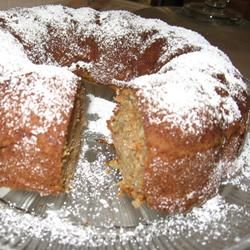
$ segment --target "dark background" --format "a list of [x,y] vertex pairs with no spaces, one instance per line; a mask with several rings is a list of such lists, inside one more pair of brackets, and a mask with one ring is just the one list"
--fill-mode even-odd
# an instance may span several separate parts
[[[231,0],[229,4],[229,7],[238,11],[242,14],[245,19],[250,20],[250,0]],[[151,0],[151,5],[156,6],[181,6],[186,3],[191,2],[203,2],[200,0],[161,0]]]

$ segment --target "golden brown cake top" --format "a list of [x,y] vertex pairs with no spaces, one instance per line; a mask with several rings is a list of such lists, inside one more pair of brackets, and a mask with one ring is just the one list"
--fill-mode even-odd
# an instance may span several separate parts
[[67,70],[55,66],[35,65],[29,61],[24,52],[21,46],[14,37],[0,29],[1,44],[0,51],[1,56],[0,61],[0,108],[1,131],[5,128],[13,132],[25,127],[29,128],[33,126],[32,130],[28,130],[31,134],[35,135],[46,132],[52,126],[57,126],[67,120],[67,115],[69,111],[73,106],[72,102],[77,88],[77,77]]
[[181,129],[184,134],[191,135],[189,134],[197,135],[201,134],[217,126],[223,130],[242,118],[242,115],[249,107],[246,84],[244,82],[241,75],[233,65],[225,54],[212,46],[207,46],[200,50],[181,55],[173,59],[165,65],[155,74],[142,76],[131,81],[127,86],[137,89],[140,105],[150,124],[168,124],[168,129]]

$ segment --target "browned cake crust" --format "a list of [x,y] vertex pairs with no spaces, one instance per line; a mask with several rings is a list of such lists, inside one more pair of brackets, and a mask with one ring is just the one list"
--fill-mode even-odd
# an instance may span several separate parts
[[[71,134],[71,126],[75,123],[74,127],[78,127],[78,131],[82,126],[81,119],[76,120],[72,111],[74,110],[79,114],[73,104],[77,104],[78,108],[83,99],[82,87],[78,80],[72,76],[68,79],[63,78],[63,72],[53,72],[53,77],[43,72],[33,72],[16,77],[14,85],[8,80],[0,84],[0,127],[0,185],[16,189],[25,189],[37,191],[44,195],[47,194],[55,194],[65,190],[65,181],[69,178],[64,172],[68,169],[69,161],[69,157],[72,161],[77,159],[77,155],[73,155],[71,147],[77,142],[79,145],[79,132],[77,138],[73,138]],[[73,86],[64,89],[67,85],[61,86],[63,81]],[[56,102],[64,102],[63,106]],[[68,163],[64,167],[64,161]],[[82,94],[80,97],[78,92]],[[64,152],[68,152],[66,156]],[[52,96],[49,95],[53,92]]]
[[114,165],[120,169],[123,179],[120,183],[121,190],[131,196],[134,200],[134,205],[137,206],[146,201],[149,206],[155,209],[168,212],[185,211],[202,202],[211,196],[217,193],[222,180],[232,175],[235,171],[233,162],[239,154],[244,141],[247,129],[248,112],[249,106],[239,105],[243,114],[240,120],[234,122],[224,129],[215,124],[207,129],[202,131],[202,134],[194,135],[173,127],[166,122],[156,125],[149,122],[149,117],[145,101],[141,102],[137,95],[135,90],[129,89],[123,89],[116,98],[118,106],[113,117],[108,123],[111,130],[115,147],[117,151],[117,159]]
[[211,45],[200,34],[178,27],[173,27],[159,20],[145,19],[124,11],[114,11],[100,12],[90,9],[72,9],[60,6],[44,6],[27,9],[15,9],[0,13],[0,37],[3,42],[0,52],[0,185],[35,190],[44,194],[61,192],[65,187],[65,176],[71,175],[71,167],[65,171],[65,157],[74,139],[69,131],[71,126],[76,126],[69,120],[81,120],[79,115],[74,116],[74,103],[81,106],[75,99],[80,88],[77,79],[71,72],[91,82],[104,85],[111,85],[118,90],[118,107],[109,124],[117,153],[117,165],[123,176],[120,188],[132,196],[136,205],[146,200],[150,207],[169,212],[186,210],[217,192],[221,179],[230,173],[233,160],[237,157],[245,135],[249,111],[249,98],[243,78],[224,53]]

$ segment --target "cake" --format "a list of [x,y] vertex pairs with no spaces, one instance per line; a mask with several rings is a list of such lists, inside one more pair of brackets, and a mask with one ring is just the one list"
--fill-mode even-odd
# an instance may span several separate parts
[[[242,76],[223,52],[213,46],[200,35],[192,31],[179,27],[171,26],[159,20],[142,18],[126,11],[109,11],[101,12],[88,8],[73,9],[60,6],[42,6],[28,9],[20,8],[0,12],[0,38],[5,41],[0,53],[0,185],[37,191],[43,194],[57,193],[64,190],[72,173],[77,153],[71,153],[72,143],[77,144],[83,121],[82,115],[77,113],[77,105],[82,106],[83,88],[80,79],[91,83],[110,86],[117,91],[117,107],[108,125],[111,131],[116,152],[116,159],[113,163],[120,171],[123,179],[120,183],[121,190],[131,196],[134,201],[135,206],[145,202],[152,208],[166,212],[185,211],[216,193],[223,178],[234,172],[233,163],[241,149],[247,129],[249,110],[249,98],[246,85]],[[78,127],[75,134],[74,126]]]

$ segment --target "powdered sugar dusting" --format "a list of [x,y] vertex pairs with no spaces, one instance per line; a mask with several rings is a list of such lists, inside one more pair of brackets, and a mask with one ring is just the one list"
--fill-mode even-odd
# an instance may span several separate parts
[[[219,124],[224,129],[234,122],[241,118],[241,113],[239,109],[236,97],[242,93],[246,92],[246,85],[240,77],[238,72],[232,65],[228,58],[221,52],[211,46],[206,49],[182,55],[172,60],[161,69],[158,74],[148,75],[134,79],[131,84],[134,88],[139,89],[137,93],[142,104],[147,103],[147,110],[150,122],[158,124],[168,122],[174,127],[180,127],[184,133],[200,134],[205,129]],[[246,105],[247,101],[244,96],[240,96],[241,101]],[[221,75],[225,78],[223,82],[216,77]],[[222,90],[224,94],[221,94]]]
[[9,79],[10,75],[20,74],[20,72],[23,68],[23,65],[29,65],[31,64],[28,59],[23,49],[22,45],[17,42],[17,41],[10,33],[0,29],[1,44],[0,49],[0,55],[1,53],[0,62],[0,78],[1,84],[4,80]]
[[[1,85],[2,88],[0,101],[2,109],[1,110],[1,117],[5,117],[5,125],[8,129],[17,130],[26,127],[32,127],[32,134],[37,134],[46,132],[49,127],[53,124],[60,124],[64,120],[66,116],[73,107],[73,103],[72,100],[77,87],[76,82],[77,78],[70,74],[66,73],[62,70],[54,68],[52,73],[47,73],[52,71],[51,67],[47,69],[46,66],[36,67],[32,72],[32,67],[29,67],[30,73],[10,78],[6,83],[8,87],[5,91],[5,84]],[[34,124],[33,120],[35,115],[39,120]]]
[[[48,201],[46,213],[36,217],[36,212],[44,201],[37,204],[32,214],[21,212],[0,203],[0,219],[1,225],[0,230],[1,236],[8,240],[18,238],[23,242],[31,238],[39,239],[41,248],[45,242],[49,243],[48,248],[65,245],[72,247],[86,247],[107,246],[121,244],[131,244],[137,247],[145,245],[158,244],[158,236],[165,248],[170,244],[176,244],[180,241],[188,244],[188,240],[195,241],[198,248],[204,245],[208,248],[215,246],[217,240],[224,246],[235,243],[234,239],[239,239],[244,236],[244,232],[239,231],[238,225],[249,225],[247,219],[250,215],[250,209],[246,200],[234,201],[230,200],[230,196],[225,192],[210,199],[200,207],[196,207],[186,214],[179,214],[168,216],[163,216],[153,212],[144,207],[136,210],[131,205],[131,201],[124,197],[117,197],[117,183],[119,176],[115,171],[107,168],[105,164],[106,159],[112,158],[112,149],[95,141],[101,136],[96,134],[95,128],[92,124],[86,128],[80,159],[70,193],[66,196],[60,196]],[[103,122],[107,117],[103,115],[103,111],[113,108],[113,103],[88,94],[90,102],[88,113],[97,115]],[[239,165],[249,164],[245,157],[250,151],[248,140],[242,155],[237,161]],[[250,185],[249,177],[245,184]],[[97,119],[96,124],[101,123]],[[235,231],[235,224],[238,229]]]

